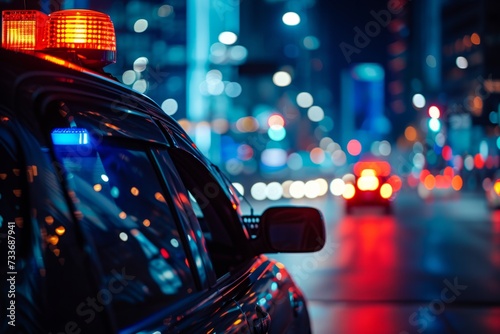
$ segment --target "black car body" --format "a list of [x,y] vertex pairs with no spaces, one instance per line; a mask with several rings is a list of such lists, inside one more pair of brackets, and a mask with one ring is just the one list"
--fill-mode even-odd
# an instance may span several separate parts
[[0,242],[2,277],[0,306],[6,313],[1,322],[0,332],[35,333],[310,333],[310,325],[305,299],[284,266],[262,254],[277,252],[307,252],[321,250],[325,236],[321,213],[315,209],[286,207],[268,209],[260,216],[242,216],[237,194],[216,166],[203,156],[177,122],[167,115],[151,100],[112,79],[68,61],[42,52],[17,52],[0,48]]

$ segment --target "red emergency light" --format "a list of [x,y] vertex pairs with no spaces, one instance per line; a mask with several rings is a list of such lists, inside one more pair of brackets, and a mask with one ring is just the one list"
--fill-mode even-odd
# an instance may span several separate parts
[[116,61],[116,38],[113,23],[108,15],[96,11],[80,9],[58,11],[47,15],[41,12],[32,10],[10,10],[2,12],[2,47],[8,49],[19,51],[39,51],[92,68],[101,68]]
[[47,15],[41,12],[33,10],[20,10],[18,11],[12,10],[2,12],[2,47],[7,49],[18,50],[32,50],[43,49],[44,28],[48,17]]

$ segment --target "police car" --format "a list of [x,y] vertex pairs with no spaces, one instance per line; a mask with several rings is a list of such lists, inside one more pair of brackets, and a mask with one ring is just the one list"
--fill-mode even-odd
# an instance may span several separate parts
[[324,221],[319,210],[305,207],[272,207],[257,215],[243,215],[237,193],[219,169],[203,156],[180,126],[147,97],[131,90],[104,73],[103,67],[115,60],[115,34],[109,15],[89,10],[63,10],[47,15],[38,11],[12,10],[3,12],[0,78],[0,166],[1,332],[28,333],[310,333],[310,324],[305,299],[284,266],[263,254],[282,252],[314,252],[323,248],[325,237]]

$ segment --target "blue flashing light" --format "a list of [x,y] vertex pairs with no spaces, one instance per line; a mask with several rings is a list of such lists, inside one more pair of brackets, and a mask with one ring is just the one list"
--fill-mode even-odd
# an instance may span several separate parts
[[81,128],[55,128],[51,133],[52,140],[54,145],[85,145],[89,144],[89,139],[88,130]]

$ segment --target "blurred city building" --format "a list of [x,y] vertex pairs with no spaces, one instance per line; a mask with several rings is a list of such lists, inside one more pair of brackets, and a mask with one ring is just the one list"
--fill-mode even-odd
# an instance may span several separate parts
[[[169,1],[25,0],[26,8],[40,9],[46,13],[63,8],[88,8],[108,13],[113,19],[117,33],[118,61],[107,68],[118,80],[155,100],[166,113],[175,117],[193,138],[201,150],[236,179],[249,180],[254,176],[272,179],[338,177],[348,172],[353,163],[365,154],[374,155],[393,162],[396,171],[412,185],[428,170],[438,175],[450,166],[456,174],[473,175],[471,187],[479,186],[483,178],[499,167],[500,63],[497,59],[500,43],[499,4],[494,0],[421,0],[343,2],[320,0],[175,0]],[[1,9],[18,8],[19,2],[3,0]]]

